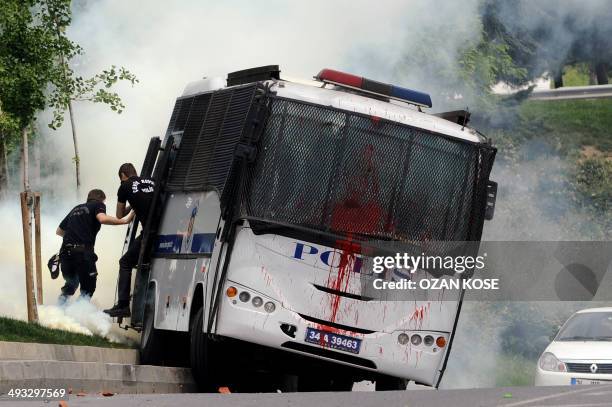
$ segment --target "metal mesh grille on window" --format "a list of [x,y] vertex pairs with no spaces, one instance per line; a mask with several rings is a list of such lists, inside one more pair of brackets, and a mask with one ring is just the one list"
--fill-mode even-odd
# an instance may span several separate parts
[[482,205],[483,193],[492,162],[490,158],[491,147],[455,140],[404,125],[334,109],[274,97],[266,129],[259,143],[257,162],[250,168],[244,205],[247,215],[336,233],[369,236],[374,240],[387,239],[406,241],[461,241],[479,239],[474,234],[474,222],[482,222]]
[[176,104],[181,103],[181,107],[176,107],[172,118],[174,125],[173,131],[183,130],[182,137],[169,179],[167,187],[169,191],[196,191],[214,189],[222,193],[234,158],[234,150],[242,135],[255,92],[255,84],[196,95],[191,99],[178,100]]

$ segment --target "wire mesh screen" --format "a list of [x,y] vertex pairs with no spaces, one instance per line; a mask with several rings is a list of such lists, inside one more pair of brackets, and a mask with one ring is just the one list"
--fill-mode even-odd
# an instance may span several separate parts
[[378,118],[349,113],[344,111],[273,97],[271,113],[259,144],[257,162],[250,168],[244,206],[247,215],[341,234],[360,235],[374,240],[389,239],[404,241],[462,241],[480,239],[484,213],[484,193],[495,151],[492,147],[453,139]]
[[179,99],[172,116],[169,132],[183,131],[182,137],[169,179],[167,188],[171,191],[194,191],[214,189],[222,193],[232,165],[234,150],[242,135],[246,124],[246,120],[252,104],[256,88],[255,84],[245,86],[229,88],[210,93],[200,94],[188,99]]

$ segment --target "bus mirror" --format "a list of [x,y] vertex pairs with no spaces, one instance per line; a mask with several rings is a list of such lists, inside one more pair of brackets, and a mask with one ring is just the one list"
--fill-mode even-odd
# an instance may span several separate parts
[[497,189],[498,185],[496,182],[488,180],[486,187],[486,199],[485,220],[492,220],[494,216],[495,205],[497,193]]

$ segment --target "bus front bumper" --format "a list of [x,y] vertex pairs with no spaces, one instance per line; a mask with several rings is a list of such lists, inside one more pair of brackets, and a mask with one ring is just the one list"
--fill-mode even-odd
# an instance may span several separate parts
[[[216,326],[216,334],[281,350],[293,352],[312,357],[387,375],[412,380],[418,383],[431,386],[435,385],[446,351],[446,345],[439,347],[440,342],[448,343],[449,333],[402,329],[391,332],[377,332],[364,334],[335,329],[326,325],[314,323],[303,318],[298,314],[282,306],[281,302],[232,282],[227,285],[236,287],[238,292],[232,297],[228,296],[226,287]],[[326,342],[314,343],[306,341],[309,328],[324,334],[328,332],[338,340],[338,336],[359,341],[359,349],[343,350],[335,349]],[[433,344],[426,344],[424,340],[428,335],[434,338]],[[417,345],[412,342],[413,336],[418,336],[422,340]],[[241,292],[249,292],[248,300],[245,295],[240,296]],[[400,343],[400,334],[404,334],[401,339],[405,343]],[[269,312],[272,307],[270,303],[274,304],[273,311]],[[406,343],[406,335],[409,339]]]

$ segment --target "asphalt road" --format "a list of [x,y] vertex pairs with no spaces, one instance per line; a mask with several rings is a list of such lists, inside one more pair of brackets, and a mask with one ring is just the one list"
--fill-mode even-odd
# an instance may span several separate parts
[[[360,407],[364,406],[437,407],[490,407],[494,406],[519,407],[552,406],[581,407],[600,407],[612,405],[612,384],[580,387],[527,387],[459,390],[422,390],[383,392],[313,393],[261,394],[184,394],[146,395],[117,395],[109,397],[95,396],[76,397],[72,395],[66,404],[70,407],[78,406],[89,407],[104,407],[108,406],[135,407],[149,406],[158,407],[190,407],[194,406],[235,407],[249,406],[266,407],[312,407],[343,406]],[[59,406],[57,401],[47,402],[13,401],[11,402],[0,402],[0,406],[16,405],[21,407],[40,406]]]

